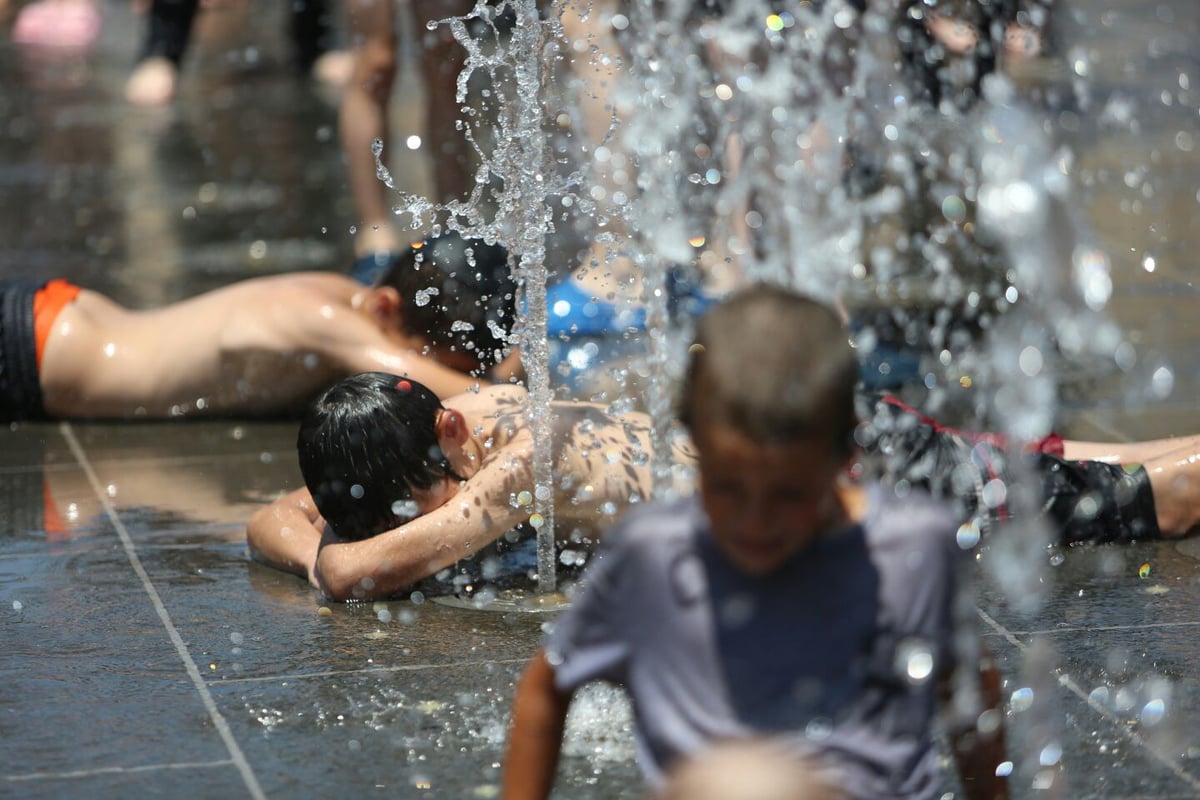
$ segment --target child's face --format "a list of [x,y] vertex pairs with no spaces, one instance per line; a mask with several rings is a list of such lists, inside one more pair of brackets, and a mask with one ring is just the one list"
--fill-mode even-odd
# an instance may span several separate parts
[[694,434],[698,454],[700,497],[711,523],[717,546],[733,565],[746,574],[758,576],[773,572],[818,536],[843,523],[844,514],[836,486],[848,459],[835,455],[830,442],[822,437],[782,444],[762,445],[729,426],[703,423]]

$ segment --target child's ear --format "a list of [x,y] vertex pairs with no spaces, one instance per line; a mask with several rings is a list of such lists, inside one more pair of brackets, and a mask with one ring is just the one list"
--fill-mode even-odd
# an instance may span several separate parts
[[459,411],[449,408],[443,408],[438,416],[435,425],[439,439],[446,439],[459,445],[467,439],[468,433],[466,420]]
[[370,296],[369,305],[371,312],[381,323],[394,324],[398,321],[403,303],[400,294],[393,286],[382,286],[374,288]]

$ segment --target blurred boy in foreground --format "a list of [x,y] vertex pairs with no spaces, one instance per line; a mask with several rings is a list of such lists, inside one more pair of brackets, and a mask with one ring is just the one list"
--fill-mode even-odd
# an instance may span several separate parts
[[1005,757],[998,678],[973,629],[974,598],[965,583],[966,555],[954,542],[959,520],[951,508],[918,489],[901,494],[882,483],[858,484],[847,477],[855,452],[857,363],[838,318],[827,307],[783,289],[756,286],[738,294],[701,318],[679,414],[698,450],[698,496],[637,507],[603,537],[578,593],[524,673],[516,692],[503,796],[509,800],[549,797],[572,692],[587,681],[606,680],[625,686],[634,705],[639,760],[652,787],[662,784],[664,770],[722,740],[772,735],[838,775],[838,788],[852,798],[936,798],[943,791],[932,734],[939,709],[945,710],[966,798],[1007,798],[1007,783],[995,773]]

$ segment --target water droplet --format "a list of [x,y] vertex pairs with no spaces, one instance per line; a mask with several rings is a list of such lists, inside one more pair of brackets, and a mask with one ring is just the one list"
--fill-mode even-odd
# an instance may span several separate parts
[[1039,754],[1039,764],[1042,766],[1054,766],[1060,762],[1062,754],[1062,748],[1060,744],[1056,742],[1051,742],[1043,747]]
[[947,220],[953,223],[960,223],[964,221],[966,217],[966,206],[963,200],[956,195],[949,195],[943,200],[941,208],[943,214]]
[[996,478],[989,481],[983,488],[981,494],[981,499],[988,508],[993,509],[999,508],[1003,506],[1007,497],[1007,487],[1003,480]]
[[1041,352],[1037,347],[1031,346],[1027,346],[1021,352],[1018,358],[1018,364],[1023,374],[1029,377],[1035,377],[1040,374],[1044,365],[1044,360]]
[[1165,715],[1165,702],[1161,699],[1155,698],[1146,703],[1141,712],[1140,717],[1142,724],[1150,726],[1158,724],[1162,720]]
[[814,718],[805,726],[805,736],[811,740],[818,741],[826,740],[832,734],[833,726],[830,720],[823,718]]
[[409,499],[401,499],[392,503],[391,508],[392,513],[398,517],[405,518],[414,518],[420,515],[419,507],[415,500]]
[[979,543],[981,536],[980,528],[975,520],[971,520],[961,525],[956,534],[956,541],[959,547],[964,550],[968,550],[972,549]]
[[1163,366],[1155,370],[1152,376],[1151,383],[1151,389],[1154,395],[1160,399],[1165,399],[1171,395],[1174,385],[1174,375],[1172,371],[1169,367]]
[[924,683],[933,674],[934,662],[933,654],[928,643],[919,639],[909,638],[900,642],[896,649],[895,656],[895,669],[911,683],[916,684]]
[[1010,697],[1010,707],[1013,712],[1017,713],[1025,711],[1032,707],[1034,699],[1034,690],[1025,686],[1014,691]]

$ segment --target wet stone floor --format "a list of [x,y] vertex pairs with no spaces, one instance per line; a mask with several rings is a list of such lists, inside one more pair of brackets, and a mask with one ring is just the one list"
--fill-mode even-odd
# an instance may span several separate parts
[[[111,798],[178,796],[199,798],[357,796],[468,798],[496,796],[512,682],[552,613],[453,606],[417,596],[376,604],[326,604],[301,581],[251,563],[244,546],[244,522],[259,504],[298,484],[292,423],[207,421],[145,424],[20,423],[0,432],[0,797]],[[306,268],[342,269],[349,259],[351,210],[337,142],[335,98],[289,71],[281,11],[255,3],[253,25],[204,21],[174,107],[155,111],[132,109],[120,96],[139,30],[127,4],[106,0],[101,41],[84,57],[49,57],[0,40],[0,277],[66,277],[135,307],[153,306],[252,275]],[[1200,797],[1200,545],[1198,541],[1080,548],[1032,559],[1040,570],[1009,581],[981,562],[980,621],[1005,676],[1017,797],[1178,799]],[[1195,216],[1200,169],[1178,132],[1195,129],[1197,99],[1178,78],[1198,66],[1191,46],[1200,31],[1191,1],[1150,5],[1115,0],[1075,3],[1090,14],[1096,92],[1132,98],[1142,125],[1081,133],[1079,164],[1092,179],[1081,206],[1098,241],[1112,254],[1115,288],[1110,310],[1146,358],[1133,375],[1064,376],[1060,428],[1076,438],[1129,440],[1200,432]],[[581,696],[574,710],[557,796],[565,798],[643,798],[629,746],[627,708],[613,690]],[[420,131],[419,89],[408,64],[392,104],[396,139]],[[401,150],[393,169],[416,192],[428,191],[428,166]],[[1157,393],[1136,388],[1159,367],[1173,371],[1173,391]],[[1166,91],[1180,93],[1174,107],[1158,102]]]

